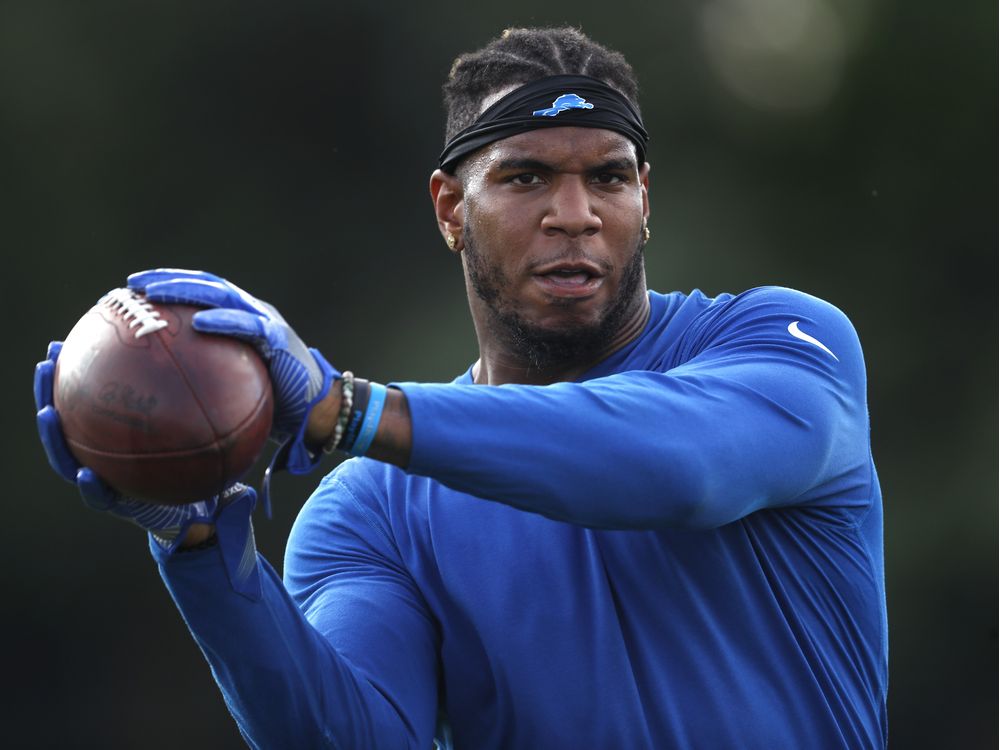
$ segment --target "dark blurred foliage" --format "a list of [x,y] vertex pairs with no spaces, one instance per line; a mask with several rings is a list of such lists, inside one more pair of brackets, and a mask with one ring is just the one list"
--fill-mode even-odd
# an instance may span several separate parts
[[[459,271],[436,232],[425,185],[442,142],[439,88],[455,55],[484,43],[506,26],[571,23],[627,55],[639,74],[651,142],[653,220],[648,266],[651,287],[716,293],[776,282],[827,298],[850,314],[867,349],[874,450],[885,494],[887,582],[891,637],[890,735],[897,748],[995,747],[997,735],[997,384],[996,5],[982,0],[959,4],[915,0],[719,0],[600,4],[507,2],[464,14],[455,3],[254,2],[8,0],[0,6],[0,183],[5,292],[15,333],[4,383],[3,477],[6,490],[2,539],[5,745],[9,747],[216,748],[243,746],[203,661],[171,604],[136,530],[83,509],[71,489],[49,471],[35,436],[29,388],[32,363],[104,292],[133,270],[159,265],[210,268],[271,301],[331,360],[374,379],[448,380],[477,356]],[[260,548],[279,568],[288,527],[316,479],[282,477],[274,520],[257,522]]]

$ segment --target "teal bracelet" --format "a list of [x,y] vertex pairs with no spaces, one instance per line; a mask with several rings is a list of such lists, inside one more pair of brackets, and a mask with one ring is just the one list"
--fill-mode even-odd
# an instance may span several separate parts
[[358,436],[353,445],[349,450],[350,454],[354,456],[362,456],[366,454],[375,436],[383,411],[387,394],[387,388],[383,385],[375,383],[370,383],[370,394],[368,404]]

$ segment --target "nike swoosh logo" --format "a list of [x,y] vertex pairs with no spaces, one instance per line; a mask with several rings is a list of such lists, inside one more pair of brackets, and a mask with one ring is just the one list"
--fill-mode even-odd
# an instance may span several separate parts
[[794,321],[788,325],[787,330],[793,337],[812,344],[818,347],[832,356],[835,360],[839,362],[839,358],[826,346],[816,338],[799,330],[799,321]]

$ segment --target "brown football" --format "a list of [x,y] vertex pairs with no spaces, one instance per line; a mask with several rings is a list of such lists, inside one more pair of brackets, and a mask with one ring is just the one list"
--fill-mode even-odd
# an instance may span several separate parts
[[208,498],[243,476],[258,458],[270,431],[273,412],[272,388],[265,364],[251,346],[234,338],[197,333],[190,325],[196,306],[153,304],[126,288],[109,291],[71,330],[57,360],[54,381],[54,401],[69,448],[77,460],[122,494],[151,502],[175,504]]

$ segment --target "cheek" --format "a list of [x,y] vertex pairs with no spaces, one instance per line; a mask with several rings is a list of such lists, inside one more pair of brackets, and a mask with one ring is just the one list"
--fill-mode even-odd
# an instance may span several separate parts
[[639,244],[645,220],[640,201],[636,206],[630,205],[615,213],[612,228],[605,224],[605,229],[614,236],[614,244],[616,248],[620,248],[616,253],[621,259],[630,259]]
[[512,226],[516,223],[515,219],[521,212],[515,207],[504,202],[492,199],[486,194],[469,203],[467,207],[467,216],[469,216],[474,227],[481,231],[487,231],[493,234],[510,230]]
[[530,229],[527,225],[527,216],[515,207],[511,207],[489,211],[478,207],[474,210],[468,210],[466,214],[466,225],[471,234],[478,254],[488,263],[509,269],[517,267],[522,259],[522,248],[526,248],[530,237]]

